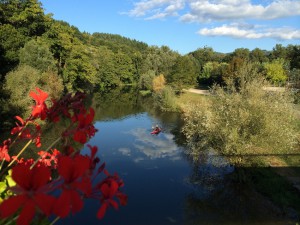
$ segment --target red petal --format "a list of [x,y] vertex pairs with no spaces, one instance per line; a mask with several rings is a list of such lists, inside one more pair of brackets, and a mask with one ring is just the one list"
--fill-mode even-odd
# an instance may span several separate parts
[[96,146],[86,145],[90,148],[91,152],[91,157],[89,158],[93,159],[95,156],[98,150],[98,147]]
[[34,91],[30,91],[29,96],[30,94],[30,98],[31,96],[34,100],[38,101],[38,96]]
[[23,119],[19,116],[15,116],[16,119],[20,121],[21,125],[24,125],[25,123]]
[[113,194],[114,196],[117,191],[119,187],[117,182],[116,181],[112,181],[111,183],[110,190],[110,197],[113,197]]
[[89,177],[87,177],[83,178],[80,182],[74,182],[72,185],[73,188],[80,190],[85,194],[88,195],[90,195],[92,191],[92,185],[91,181]]
[[63,156],[58,158],[58,172],[65,180],[69,181],[71,179],[72,163],[72,159],[68,156]]
[[86,133],[82,131],[79,131],[77,130],[74,135],[74,138],[73,136],[74,141],[76,141],[80,143],[85,144],[87,140],[86,135]]
[[62,218],[67,217],[69,213],[71,208],[71,199],[69,191],[63,191],[59,198],[56,201],[55,205],[59,206],[58,207],[54,207],[53,210],[54,214]]
[[79,192],[74,191],[70,191],[72,204],[72,213],[74,214],[80,211],[83,207],[83,202],[79,194],[77,193]]
[[93,108],[90,108],[90,112],[86,117],[86,118],[85,124],[87,125],[92,123],[94,118],[95,112]]
[[105,198],[109,198],[109,195],[110,191],[109,186],[105,183],[103,184],[102,184],[100,189]]
[[38,88],[35,89],[39,92],[40,95],[39,98],[43,103],[48,97],[48,93],[47,93],[43,91]]
[[35,205],[33,201],[28,201],[23,208],[17,220],[17,225],[29,225],[33,218],[35,214]]
[[41,187],[48,183],[49,179],[50,179],[51,175],[50,169],[44,166],[39,166],[41,167],[34,167],[31,171],[31,185],[33,190],[36,190]]
[[104,202],[101,206],[97,213],[97,217],[98,219],[102,219],[104,216],[106,212],[107,208],[108,207],[106,202]]
[[17,195],[19,196],[14,196],[7,199],[2,202],[0,206],[0,217],[2,218],[6,218],[12,215],[26,202],[27,198],[25,195]]
[[12,167],[12,177],[15,182],[20,186],[25,189],[28,190],[30,189],[30,180],[31,174],[30,167],[29,165],[19,164],[20,165],[16,165],[13,169]]
[[113,207],[114,208],[117,210],[118,208],[118,203],[115,201],[111,199],[110,198],[109,202]]
[[87,171],[88,170],[89,170],[90,163],[90,159],[87,157],[80,155],[78,155],[74,157],[74,172],[77,172],[73,175],[77,178],[83,176]]
[[50,215],[52,212],[56,199],[52,196],[47,195],[42,193],[38,194],[36,194],[34,199],[36,203],[43,213],[45,213],[46,216],[50,216]]
[[123,206],[127,204],[128,198],[128,196],[124,194],[119,192],[120,193],[116,194],[116,196],[119,200],[121,205],[123,205]]

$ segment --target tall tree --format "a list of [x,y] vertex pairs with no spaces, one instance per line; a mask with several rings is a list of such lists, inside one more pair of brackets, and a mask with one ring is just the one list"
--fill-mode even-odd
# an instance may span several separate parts
[[184,55],[186,56],[182,56],[178,57],[174,65],[170,74],[167,78],[167,83],[170,83],[173,88],[178,91],[180,91],[184,88],[188,86],[192,86],[197,84],[197,78],[199,74],[199,66],[195,60],[192,56]]
[[250,60],[254,62],[258,62],[260,63],[267,62],[268,60],[267,54],[266,51],[264,51],[258,48],[253,49],[250,53]]
[[4,75],[8,72],[13,69],[18,65],[19,61],[19,49],[24,46],[24,44],[27,38],[22,34],[16,28],[9,24],[5,24],[0,26],[0,79],[2,75],[2,79],[0,81],[4,79]]
[[70,55],[65,62],[65,67],[63,71],[63,79],[69,91],[80,90],[80,91],[87,90],[92,91],[96,84],[96,68],[92,64],[90,59],[91,57],[88,50],[84,45],[73,45]]
[[56,71],[56,61],[55,61],[53,56],[49,49],[49,47],[45,42],[44,40],[40,39],[35,40],[33,39],[25,44],[24,48],[20,49],[20,63],[22,64],[26,64],[43,72],[50,70],[55,71]]

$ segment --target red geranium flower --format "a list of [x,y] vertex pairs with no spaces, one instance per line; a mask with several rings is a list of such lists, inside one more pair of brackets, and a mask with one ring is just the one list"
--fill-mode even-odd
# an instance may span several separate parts
[[47,107],[45,103],[45,102],[48,97],[48,93],[47,93],[43,91],[38,88],[36,88],[36,90],[38,93],[38,94],[32,91],[31,91],[29,95],[35,100],[36,104],[33,108],[32,115],[34,117],[40,117],[42,121],[43,120],[46,119],[47,115]]
[[61,187],[62,188],[62,192],[58,199],[56,203],[59,207],[54,208],[54,213],[62,218],[66,217],[70,212],[75,213],[81,210],[83,206],[82,195],[89,195],[92,187],[90,178],[87,175],[89,171],[90,159],[81,155],[76,155],[73,159],[69,156],[63,156],[58,159],[58,167],[57,165],[58,173],[63,177],[64,181]]
[[97,217],[101,219],[103,218],[109,206],[111,206],[116,209],[118,209],[119,205],[117,201],[114,200],[114,197],[118,198],[120,203],[120,205],[126,205],[127,203],[127,195],[123,194],[120,190],[120,188],[124,186],[124,184],[117,174],[113,175],[110,175],[107,170],[104,170],[104,172],[108,177],[103,181],[98,184],[93,191],[94,191],[93,196],[97,198],[99,198],[99,189],[101,194],[100,201],[102,204],[100,208],[97,213]]
[[83,144],[86,143],[87,139],[87,137],[91,137],[95,135],[96,130],[92,123],[94,118],[95,112],[93,108],[90,108],[90,112],[89,113],[85,115],[82,113],[74,117],[73,118],[73,122],[78,121],[78,125],[75,131],[74,136],[74,140],[78,142]]
[[8,153],[9,145],[11,144],[11,140],[9,139],[7,140],[5,140],[2,145],[1,147],[0,145],[0,161],[2,161],[4,159],[9,162],[10,160],[10,155]]
[[49,190],[47,184],[50,178],[51,173],[49,169],[43,166],[35,167],[30,171],[30,165],[18,164],[12,170],[12,177],[17,185],[12,189],[17,195],[4,200],[0,206],[0,218],[7,218],[11,216],[17,212],[21,207],[21,211],[17,220],[17,225],[29,225],[34,216],[36,211],[43,212],[47,217],[51,214],[53,205],[55,201],[54,197],[46,194]]

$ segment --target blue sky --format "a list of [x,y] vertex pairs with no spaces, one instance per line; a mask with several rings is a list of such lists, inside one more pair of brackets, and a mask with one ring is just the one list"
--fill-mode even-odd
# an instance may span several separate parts
[[300,0],[87,0],[83,1],[79,0],[40,0],[46,13],[52,13],[54,19],[66,21],[71,25],[75,26],[81,31],[85,31],[90,33],[99,32],[117,34],[153,45],[160,46],[165,45],[178,52],[184,54],[206,46],[211,47],[216,51],[226,53],[231,52],[238,48],[247,48],[251,50],[257,47],[261,49],[270,50],[277,44],[281,44],[285,46],[289,44],[300,45]]

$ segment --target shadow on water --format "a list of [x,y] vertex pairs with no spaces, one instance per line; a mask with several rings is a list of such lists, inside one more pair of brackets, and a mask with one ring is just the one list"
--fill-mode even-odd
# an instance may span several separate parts
[[[113,90],[109,93],[95,94],[92,104],[96,111],[96,126],[99,131],[89,144],[99,146],[100,150],[99,157],[107,163],[107,169],[111,172],[117,171],[124,180],[125,184],[124,191],[129,197],[128,205],[120,208],[117,212],[110,208],[104,219],[100,221],[95,217],[100,202],[87,201],[81,213],[59,220],[57,224],[98,224],[107,225],[111,224],[128,225],[169,225],[173,224],[188,225],[237,225],[241,224],[252,225],[280,225],[295,224],[299,222],[300,202],[300,196],[298,191],[278,175],[280,171],[295,169],[298,173],[300,168],[280,168],[262,167],[234,168],[227,162],[226,157],[209,150],[199,158],[198,162],[194,162],[186,150],[185,141],[180,131],[183,123],[178,113],[163,113],[153,108],[152,98],[139,96],[137,91],[130,88],[126,90]],[[159,124],[163,128],[163,132],[156,136],[150,134],[151,128],[154,124]],[[242,177],[247,177],[246,181],[240,182]],[[299,173],[293,175],[300,177]]]
[[[185,213],[184,224],[225,224],[236,225],[240,224],[255,225],[268,225],[279,224],[277,225],[295,224],[299,222],[300,204],[300,191],[297,187],[300,180],[299,167],[239,167],[235,168],[227,164],[223,157],[213,153],[198,162],[193,164],[193,168],[192,172],[189,176],[189,181],[196,188],[186,196],[184,209]],[[291,185],[291,181],[278,174],[292,175],[296,182],[294,186]]]

